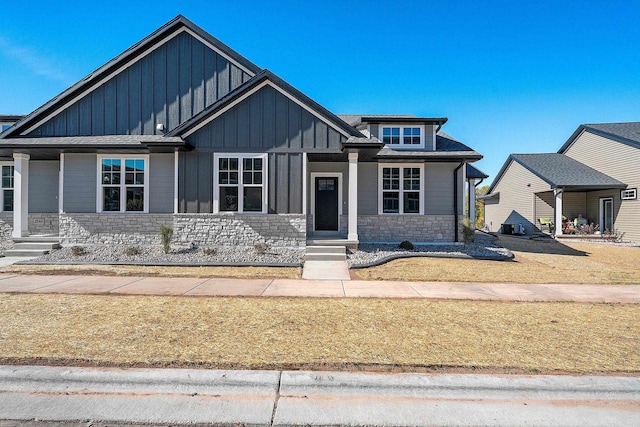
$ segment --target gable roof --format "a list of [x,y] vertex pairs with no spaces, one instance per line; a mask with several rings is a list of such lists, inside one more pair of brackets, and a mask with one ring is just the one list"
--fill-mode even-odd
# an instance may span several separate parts
[[182,31],[187,31],[204,41],[217,52],[229,59],[252,76],[260,72],[260,68],[214,37],[181,15],[178,16],[161,27],[75,84],[70,87],[19,121],[13,126],[0,134],[0,139],[12,136],[16,136],[23,132],[32,129],[46,120],[51,114],[64,108],[78,96],[91,88],[96,87],[105,81],[117,71],[138,58],[146,52],[150,52],[160,43]]
[[581,124],[578,128],[558,151],[558,153],[564,153],[572,144],[579,135],[584,131],[588,131],[596,135],[615,140],[617,141],[640,149],[640,122],[624,122],[621,123]]
[[380,159],[428,159],[437,161],[460,160],[466,160],[475,161],[484,158],[481,154],[444,132],[440,131],[436,134],[436,151],[419,151],[395,150],[385,146],[378,152],[377,157]]
[[566,155],[557,153],[543,153],[539,154],[511,154],[501,169],[486,194],[490,195],[497,184],[501,179],[511,163],[515,161],[532,173],[550,185],[550,189],[560,188],[585,189],[626,188],[625,184]]
[[265,69],[254,77],[220,99],[216,102],[180,125],[167,134],[167,136],[187,136],[194,132],[243,99],[261,88],[264,83],[271,85],[287,96],[291,97],[305,108],[347,137],[365,137],[360,132],[340,118],[270,71]]
[[482,171],[471,164],[467,163],[466,166],[466,175],[467,179],[483,179],[488,178],[488,175]]

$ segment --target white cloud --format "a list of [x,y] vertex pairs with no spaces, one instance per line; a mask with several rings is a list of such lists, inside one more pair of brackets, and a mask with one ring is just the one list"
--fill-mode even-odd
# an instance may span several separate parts
[[66,85],[70,84],[72,79],[50,59],[31,48],[26,46],[20,46],[16,45],[4,37],[0,37],[0,54],[1,54],[17,62],[34,74],[51,79]]

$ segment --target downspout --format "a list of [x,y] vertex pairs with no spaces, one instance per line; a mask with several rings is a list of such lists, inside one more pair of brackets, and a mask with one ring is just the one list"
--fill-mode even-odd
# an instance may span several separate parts
[[458,205],[457,201],[458,193],[457,185],[458,181],[457,174],[461,167],[465,165],[465,162],[463,162],[453,171],[454,182],[453,180],[454,186],[454,203],[453,201],[454,209],[454,242],[458,242],[459,240],[458,234],[459,226],[457,218],[458,216]]

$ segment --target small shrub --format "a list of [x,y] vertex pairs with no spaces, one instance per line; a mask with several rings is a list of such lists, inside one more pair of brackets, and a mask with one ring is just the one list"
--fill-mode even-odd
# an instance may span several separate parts
[[616,229],[610,230],[606,229],[602,234],[602,238],[607,241],[618,243],[622,242],[622,240],[625,234],[624,232],[620,232],[620,230]]
[[170,245],[173,234],[174,231],[172,227],[168,227],[160,225],[160,229],[161,241],[163,246],[164,254],[169,253],[170,249]]
[[462,233],[463,240],[465,244],[466,244],[470,243],[474,241],[474,236],[475,232],[472,226],[472,224],[469,218],[465,218],[463,222]]
[[256,253],[261,255],[266,253],[268,249],[268,245],[267,244],[263,242],[259,242],[254,245],[254,249],[256,252]]
[[216,249],[214,248],[202,248],[202,250],[203,254],[208,256],[215,255],[216,253]]
[[71,248],[71,252],[73,256],[81,256],[86,254],[87,252],[86,248],[82,246],[72,246]]
[[124,254],[127,256],[134,256],[139,255],[142,253],[142,249],[138,246],[130,246],[125,249]]
[[399,245],[399,248],[406,250],[413,250],[414,248],[414,244],[407,240],[404,240],[406,241],[402,241]]

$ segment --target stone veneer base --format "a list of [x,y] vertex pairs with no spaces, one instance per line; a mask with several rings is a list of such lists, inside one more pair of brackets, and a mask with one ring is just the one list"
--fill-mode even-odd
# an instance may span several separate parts
[[[307,229],[311,235],[313,224],[311,215],[293,214],[147,214],[45,213],[29,213],[29,229],[32,234],[59,234],[65,244],[99,244],[160,245],[160,225],[173,227],[175,241],[186,245],[192,242],[198,245],[209,246],[252,246],[260,241],[272,246],[301,247],[306,245]],[[454,215],[395,216],[391,215],[358,215],[358,232],[360,242],[398,242],[404,240],[414,242],[454,242]],[[10,239],[13,222],[12,213],[0,213],[0,238]],[[346,232],[347,215],[340,217],[342,233]],[[463,217],[459,215],[459,239],[461,238]]]

